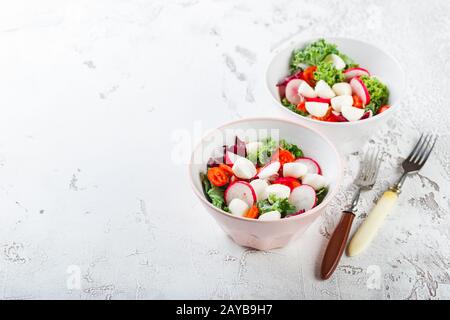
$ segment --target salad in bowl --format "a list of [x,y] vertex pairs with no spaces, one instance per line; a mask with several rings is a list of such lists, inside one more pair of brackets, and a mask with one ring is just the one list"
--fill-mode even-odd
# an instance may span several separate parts
[[365,67],[360,65],[350,57],[340,51],[337,45],[323,39],[319,39],[293,50],[290,58],[289,65],[290,74],[277,83],[280,100],[283,106],[302,116],[321,121],[332,122],[348,122],[359,121],[373,117],[389,109],[389,90],[386,84]]
[[304,213],[320,204],[328,192],[327,180],[322,174],[321,167],[315,159],[305,156],[300,146],[284,140],[278,141],[270,137],[259,141],[245,141],[236,135],[233,145],[224,145],[220,152],[209,159],[204,172],[199,173],[205,198],[216,207],[234,216],[265,221],[270,221],[293,217]]

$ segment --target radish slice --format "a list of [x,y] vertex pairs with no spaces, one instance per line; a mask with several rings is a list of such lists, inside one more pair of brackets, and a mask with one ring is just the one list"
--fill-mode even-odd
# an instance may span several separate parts
[[316,85],[314,91],[315,89],[316,94],[321,98],[330,99],[336,96],[335,92],[334,92],[328,84],[323,80],[319,80]]
[[310,173],[321,174],[321,169],[318,163],[313,159],[305,157],[301,158],[298,158],[298,159],[294,161],[300,163],[307,167],[307,173]]
[[316,194],[315,190],[310,186],[305,184],[295,188],[292,192],[289,197],[289,202],[294,205],[297,211],[306,210],[312,209],[316,204]]
[[370,76],[370,75],[369,71],[363,68],[356,67],[354,68],[350,68],[344,71],[344,75],[346,80],[349,80],[355,77],[358,77],[364,75]]
[[256,195],[254,190],[252,186],[248,183],[244,181],[237,181],[230,184],[227,188],[224,193],[224,197],[228,206],[233,199],[239,199],[243,201],[250,207],[256,202]]
[[330,104],[331,100],[332,99],[322,98],[317,97],[315,98],[309,98],[305,97],[305,101],[310,102],[318,102]]
[[245,158],[241,157],[239,157],[234,163],[232,167],[232,170],[234,174],[235,175],[239,178],[244,179],[250,179],[254,177],[256,175],[257,171],[255,165],[249,160]]
[[291,103],[295,105],[297,105],[303,101],[303,97],[299,95],[299,85],[301,84],[302,80],[298,79],[294,79],[290,81],[289,81],[287,85],[286,86],[285,95],[287,100]]
[[267,179],[272,176],[278,173],[278,172],[280,168],[280,162],[276,161],[269,164],[262,168],[258,174],[257,173],[258,178],[263,179]]
[[247,203],[242,200],[238,198],[234,198],[236,199],[231,200],[228,206],[231,213],[236,216],[244,216],[247,212],[249,209],[249,207]]
[[[267,196],[273,195],[277,198],[281,199],[288,198],[290,194],[291,190],[288,186],[280,184],[271,184],[273,185],[269,185],[266,189]],[[270,202],[270,197],[269,199]]]
[[356,121],[361,119],[364,114],[364,109],[362,109],[351,106],[344,105],[341,110],[343,116],[349,121]]
[[250,184],[253,188],[256,194],[257,201],[263,200],[267,198],[268,195],[267,194],[266,189],[268,186],[269,185],[266,180],[260,179],[255,179],[250,182]]
[[360,97],[364,105],[366,105],[370,103],[370,95],[365,85],[361,79],[357,77],[355,77],[350,81],[350,85],[352,89],[353,93],[354,93],[359,97]]
[[350,85],[346,82],[339,82],[341,83],[337,83],[332,86],[332,90],[336,93],[337,96],[346,95],[350,95],[352,94],[352,90]]
[[328,103],[314,102],[306,102],[305,105],[305,107],[309,114],[310,114],[317,117],[321,117],[325,116],[328,110]]
[[273,211],[267,212],[259,216],[258,220],[268,221],[272,221],[281,219],[281,214],[280,212],[275,210],[276,211]]
[[345,105],[352,106],[353,104],[353,97],[350,95],[340,95],[342,96],[338,96],[331,99],[331,105],[334,110],[338,112],[341,112],[342,107]]
[[327,185],[327,181],[326,181],[325,177],[319,174],[307,173],[302,179],[302,183],[310,186],[316,190],[319,190]]
[[237,159],[242,158],[242,157],[236,154],[229,151],[226,151],[225,154],[225,164],[229,166],[233,166]]
[[296,79],[301,79],[302,77],[303,71],[299,71],[294,74],[285,78],[278,83],[277,86],[279,87],[283,86],[285,87],[291,80]]
[[329,62],[338,70],[341,70],[345,68],[346,64],[343,59],[339,56],[335,54],[329,54],[329,55],[325,57],[324,61]]
[[298,88],[298,94],[299,94],[305,97],[312,98],[313,98],[317,97],[317,93],[315,91],[307,82],[302,80]]

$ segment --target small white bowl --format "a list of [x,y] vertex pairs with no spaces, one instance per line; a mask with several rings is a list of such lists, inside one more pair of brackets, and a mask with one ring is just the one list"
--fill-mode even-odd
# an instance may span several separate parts
[[[284,246],[301,235],[307,228],[325,209],[330,200],[336,195],[341,179],[343,169],[339,153],[330,141],[315,130],[291,121],[273,118],[249,118],[228,123],[216,129],[205,136],[195,148],[192,154],[189,166],[189,174],[194,192],[208,211],[227,234],[239,245],[262,250],[267,250]],[[273,221],[264,221],[234,216],[212,205],[205,197],[199,175],[201,172],[206,173],[206,164],[213,150],[225,144],[232,144],[236,134],[242,138],[244,133],[249,131],[268,132],[274,139],[284,139],[299,146],[307,157],[311,157],[317,161],[321,167],[324,176],[328,180],[329,191],[320,205],[300,215]]]
[[303,48],[308,44],[317,40],[319,38],[304,40],[293,40],[280,48],[276,49],[267,69],[266,74],[266,84],[270,94],[277,105],[294,120],[300,123],[314,128],[325,134],[336,146],[343,155],[360,150],[373,133],[377,131],[379,126],[387,121],[399,107],[399,102],[405,87],[405,75],[399,63],[390,55],[373,45],[357,40],[346,38],[324,38],[329,42],[336,44],[339,51],[354,59],[361,67],[368,69],[371,74],[377,76],[381,81],[387,85],[390,92],[389,101],[391,108],[384,112],[368,119],[352,122],[328,122],[316,120],[302,116],[290,110],[281,104],[277,86],[275,85],[289,74],[289,62],[294,49]]

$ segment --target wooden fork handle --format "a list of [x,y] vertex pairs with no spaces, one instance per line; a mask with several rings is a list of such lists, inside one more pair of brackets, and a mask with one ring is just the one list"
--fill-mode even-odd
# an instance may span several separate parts
[[333,233],[328,244],[322,261],[321,270],[321,278],[325,280],[331,276],[335,270],[346,246],[349,234],[355,214],[349,211],[344,211],[340,221]]

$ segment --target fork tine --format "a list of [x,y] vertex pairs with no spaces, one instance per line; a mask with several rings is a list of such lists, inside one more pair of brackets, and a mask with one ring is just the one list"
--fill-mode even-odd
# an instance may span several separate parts
[[[423,166],[427,160],[433,149],[438,138],[438,137],[439,136],[435,135],[433,141],[431,145],[428,149],[426,153],[425,151],[418,161],[419,163],[419,165]],[[432,139],[430,137],[430,143]],[[427,148],[428,146],[430,144],[427,144]]]
[[424,134],[422,133],[420,137],[420,138],[411,152],[408,156],[406,160],[410,161],[410,163],[412,159],[419,147],[422,142],[422,141]]
[[417,154],[414,158],[414,162],[417,163],[419,163],[421,158],[423,157],[428,150],[428,148],[433,137],[431,134],[428,134],[425,138],[425,139],[420,150],[419,150]]
[[367,150],[361,162],[360,163],[360,168],[357,177],[357,179],[362,179],[364,175],[364,173],[368,170],[366,170],[368,162],[369,152],[370,154],[371,149]]
[[369,180],[371,181],[375,179],[377,174],[377,171],[381,162],[379,159],[379,156],[380,152],[377,148],[377,151],[373,158],[373,161],[371,165],[370,172]]

